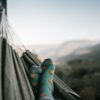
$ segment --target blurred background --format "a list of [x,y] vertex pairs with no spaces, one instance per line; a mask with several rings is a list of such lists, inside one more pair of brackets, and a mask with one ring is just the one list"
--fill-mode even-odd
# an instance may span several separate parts
[[100,81],[100,0],[8,0],[8,18],[16,33],[19,37],[23,44],[34,53],[42,60],[46,58],[51,58],[53,59],[56,66],[56,72],[61,79],[66,83],[75,91],[80,95],[86,99],[84,100],[100,100],[100,85],[99,87]]

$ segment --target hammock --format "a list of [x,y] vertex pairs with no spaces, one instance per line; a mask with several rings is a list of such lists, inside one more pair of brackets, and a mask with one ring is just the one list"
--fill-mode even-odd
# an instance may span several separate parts
[[[16,45],[14,43],[16,36],[11,32],[11,27],[10,27],[7,19],[5,13],[4,8],[1,15],[0,32],[0,100],[35,100],[34,94],[28,78],[29,72],[28,68],[28,64],[33,63],[40,65],[41,63],[41,61],[32,53],[21,45],[21,47],[22,53],[18,54],[20,53],[16,50]],[[55,100],[82,100],[82,98],[76,93],[67,85],[56,75],[54,77],[54,96]],[[28,61],[28,62],[25,60],[26,58]],[[20,43],[18,40],[17,41]],[[13,37],[15,36],[15,38]],[[18,46],[18,43],[17,44]]]

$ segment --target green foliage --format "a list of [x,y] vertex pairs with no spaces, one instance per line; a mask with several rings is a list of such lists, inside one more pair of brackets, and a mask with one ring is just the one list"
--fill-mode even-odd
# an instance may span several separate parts
[[[85,59],[77,59],[70,61],[67,63],[65,61],[65,64],[63,64],[63,67],[58,67],[56,72],[59,76],[64,81],[70,86],[72,86],[70,87],[84,98],[86,99],[84,100],[100,100],[100,85],[99,87],[100,81],[100,60],[95,57],[93,59],[95,60]],[[60,65],[61,66],[62,66],[61,62]]]

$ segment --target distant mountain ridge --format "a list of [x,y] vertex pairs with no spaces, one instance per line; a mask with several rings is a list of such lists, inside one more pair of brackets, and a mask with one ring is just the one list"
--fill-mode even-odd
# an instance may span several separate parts
[[67,62],[76,60],[81,59],[82,60],[86,60],[95,61],[100,59],[100,44],[94,44],[96,45],[91,45],[87,47],[79,48],[72,53],[67,56],[65,54],[65,56],[58,59],[57,58],[58,61]]
[[44,45],[30,46],[28,48],[32,49],[30,50],[38,54],[38,56],[42,59],[48,58],[49,57],[55,60],[57,59],[64,58],[68,56],[72,55],[76,56],[74,55],[78,56],[87,54],[91,52],[92,51],[88,48],[92,48],[93,50],[94,46],[96,48],[95,46],[98,46],[100,42],[96,41],[82,40],[75,40],[71,41],[67,41],[59,45],[53,45],[55,44],[51,45]]

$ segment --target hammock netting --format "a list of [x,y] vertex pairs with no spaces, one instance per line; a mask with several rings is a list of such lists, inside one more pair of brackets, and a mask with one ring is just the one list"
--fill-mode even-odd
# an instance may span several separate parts
[[[34,94],[32,90],[32,86],[30,84],[28,76],[29,75],[29,71],[28,66],[31,62],[36,64],[37,65],[41,65],[41,61],[36,57],[36,55],[31,52],[24,47],[16,35],[12,30],[11,26],[10,26],[6,16],[5,13],[4,8],[3,11],[0,12],[0,100],[35,100],[35,98]],[[80,96],[76,93],[66,84],[56,75],[54,77],[54,93],[53,93],[55,100],[82,100]],[[15,49],[18,48],[20,49]]]

